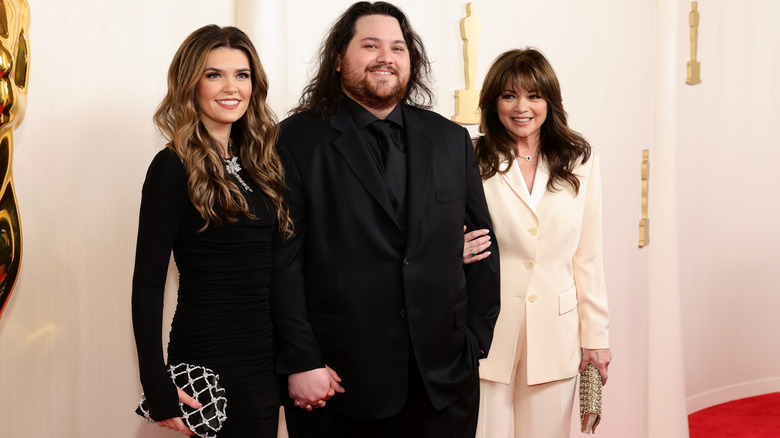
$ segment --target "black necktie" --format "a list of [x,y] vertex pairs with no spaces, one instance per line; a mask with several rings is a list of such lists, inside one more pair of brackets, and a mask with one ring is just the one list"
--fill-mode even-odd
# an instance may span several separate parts
[[391,201],[397,217],[401,221],[403,221],[404,215],[406,183],[406,160],[405,155],[400,146],[394,139],[392,128],[390,122],[379,120],[370,125],[374,132],[378,134],[380,141],[385,178],[391,197]]

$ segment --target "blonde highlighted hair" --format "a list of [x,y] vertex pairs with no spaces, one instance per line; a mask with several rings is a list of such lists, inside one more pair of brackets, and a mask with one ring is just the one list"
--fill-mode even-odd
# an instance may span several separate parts
[[193,204],[205,222],[202,232],[211,224],[235,221],[238,213],[254,218],[240,189],[226,174],[225,166],[217,144],[201,122],[196,87],[205,69],[209,53],[215,48],[229,48],[243,51],[249,60],[251,70],[252,92],[246,113],[234,123],[231,132],[231,141],[244,169],[275,206],[280,235],[285,239],[293,235],[293,226],[287,205],[283,197],[284,183],[283,168],[275,147],[278,130],[275,115],[266,102],[268,87],[267,78],[255,48],[246,34],[237,28],[207,25],[191,33],[180,46],[171,63],[168,74],[168,92],[155,112],[154,121],[167,142],[167,146],[181,158],[187,170],[189,195]]

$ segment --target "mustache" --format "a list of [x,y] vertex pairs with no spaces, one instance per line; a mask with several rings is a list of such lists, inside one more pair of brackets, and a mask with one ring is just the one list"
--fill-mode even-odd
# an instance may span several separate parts
[[384,64],[376,64],[369,66],[364,70],[367,72],[378,69],[389,70],[395,74],[399,74],[398,70],[393,66],[392,65]]

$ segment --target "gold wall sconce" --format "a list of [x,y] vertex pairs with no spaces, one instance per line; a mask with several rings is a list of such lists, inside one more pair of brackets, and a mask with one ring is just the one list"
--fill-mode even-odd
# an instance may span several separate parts
[[639,248],[643,248],[649,244],[649,233],[648,202],[649,178],[649,150],[644,149],[641,167],[641,218],[639,222],[639,240],[638,244]]
[[697,60],[698,34],[699,21],[700,17],[698,10],[698,2],[694,0],[691,4],[692,9],[689,14],[690,36],[690,54],[691,58],[687,65],[687,69],[686,84],[691,85],[695,85],[701,83],[700,72],[700,64]]

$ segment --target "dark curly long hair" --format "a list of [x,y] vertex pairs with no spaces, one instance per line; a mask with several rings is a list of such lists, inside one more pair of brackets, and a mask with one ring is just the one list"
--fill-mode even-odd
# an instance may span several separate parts
[[204,231],[210,223],[219,224],[225,221],[235,221],[234,215],[240,213],[253,218],[241,190],[226,175],[225,167],[216,142],[201,123],[196,90],[197,85],[204,72],[209,53],[216,48],[230,48],[243,51],[250,60],[252,92],[246,113],[232,125],[231,140],[237,146],[242,166],[275,206],[281,236],[286,239],[292,235],[292,223],[287,205],[282,195],[284,187],[283,168],[275,147],[278,130],[275,115],[266,103],[268,81],[256,50],[248,36],[237,28],[208,25],[196,30],[185,39],[174,56],[168,72],[168,91],[155,112],[154,120],[159,130],[168,142],[167,147],[173,150],[184,162],[188,177],[188,193],[193,204],[205,222]]
[[[579,189],[579,181],[572,171],[578,164],[587,162],[591,154],[591,147],[582,135],[567,126],[567,114],[563,107],[559,82],[551,65],[542,53],[532,48],[509,50],[499,56],[490,67],[483,84],[479,102],[481,113],[480,130],[484,135],[475,140],[475,149],[483,180],[493,177],[497,172],[506,173],[514,162],[516,147],[514,140],[498,118],[497,102],[506,89],[521,88],[529,91],[534,90],[547,102],[548,108],[546,119],[540,130],[540,156],[547,161],[550,171],[550,178],[547,185],[548,190],[555,191],[563,184],[569,184],[577,193]],[[509,166],[502,172],[499,169],[501,161],[509,159]]]
[[359,18],[368,15],[384,15],[393,17],[398,21],[409,52],[411,68],[409,81],[404,103],[428,110],[433,106],[434,98],[429,85],[430,64],[420,37],[411,27],[405,14],[397,7],[389,3],[381,2],[358,2],[349,7],[336,21],[322,44],[319,57],[319,70],[304,89],[298,104],[290,113],[312,112],[327,119],[333,118],[343,109],[344,99],[342,88],[341,73],[337,71],[340,57],[344,54],[355,33],[355,24]]

